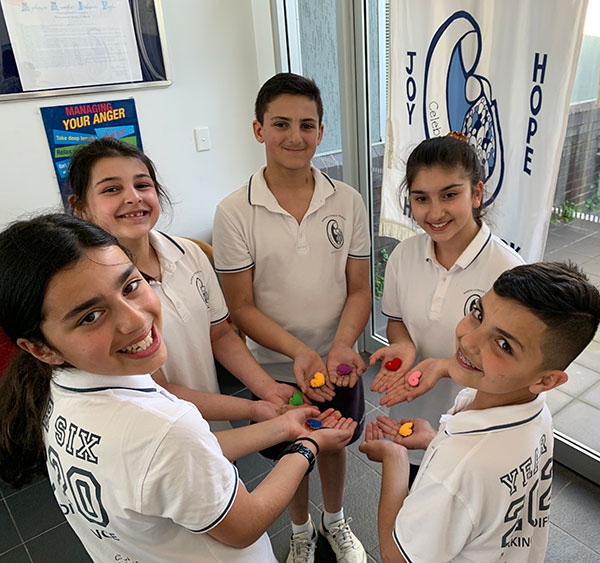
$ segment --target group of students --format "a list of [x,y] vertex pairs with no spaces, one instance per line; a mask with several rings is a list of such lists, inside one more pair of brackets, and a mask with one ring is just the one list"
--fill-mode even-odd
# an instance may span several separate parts
[[[388,261],[382,307],[388,319],[388,345],[371,356],[371,364],[382,361],[372,386],[392,412],[364,426],[364,392],[361,376],[367,367],[355,347],[371,310],[369,229],[364,203],[357,191],[310,166],[323,134],[323,107],[316,83],[288,72],[267,80],[256,97],[254,135],[265,147],[267,164],[217,206],[213,233],[214,265],[193,241],[154,230],[162,208],[170,202],[151,161],[133,146],[111,138],[98,139],[76,151],[69,168],[72,214],[58,213],[15,222],[0,234],[0,325],[20,350],[0,380],[0,477],[17,487],[46,469],[63,513],[94,561],[276,561],[266,531],[287,506],[293,526],[287,563],[314,562],[318,534],[327,538],[339,563],[365,563],[368,558],[343,509],[347,446],[365,434],[359,450],[383,466],[378,518],[381,558],[386,562],[542,562],[546,551],[552,467],[552,428],[543,393],[567,381],[566,368],[594,336],[600,317],[600,294],[574,266],[558,263],[524,264],[520,256],[492,234],[481,218],[484,185],[475,151],[458,135],[426,140],[417,146],[407,161],[406,181],[412,216],[423,232],[399,244]],[[278,461],[256,489],[248,493],[232,461],[257,450]],[[216,374],[215,359],[247,386],[257,400],[220,395]],[[308,475],[317,461],[325,507],[317,527],[308,512]],[[239,419],[256,422],[234,430],[218,422]],[[227,322],[230,315],[247,337],[247,344],[234,333]],[[289,400],[300,390],[304,405],[291,407]],[[413,434],[401,436],[399,426],[411,421]],[[407,383],[414,371],[422,372],[418,386]],[[324,373],[324,385],[311,385],[316,372]],[[395,357],[402,361],[397,371],[386,367]]]

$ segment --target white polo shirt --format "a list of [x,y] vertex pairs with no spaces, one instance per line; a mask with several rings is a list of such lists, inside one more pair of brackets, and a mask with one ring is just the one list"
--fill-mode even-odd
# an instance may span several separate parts
[[528,403],[480,410],[465,410],[477,394],[474,389],[465,389],[457,396],[455,405],[448,415],[443,416],[439,431],[427,450],[419,472],[395,522],[394,539],[407,562],[506,563],[543,563],[548,540],[553,446],[552,422],[550,413],[545,403],[545,393]]
[[168,382],[201,391],[220,393],[210,338],[210,326],[225,321],[229,314],[223,295],[213,268],[208,258],[196,244],[189,240],[179,237],[173,237],[157,231],[150,231],[150,243],[158,255],[161,271],[161,282],[150,282],[161,301],[163,322],[162,335],[167,347],[168,355],[167,360],[162,370]]
[[94,561],[195,562],[276,562],[266,533],[247,549],[237,549],[218,542],[206,533],[222,521],[233,504],[239,487],[245,486],[239,481],[236,469],[223,455],[217,440],[196,408],[191,404],[178,399],[153,382],[149,375],[129,376],[100,376],[72,369],[56,371],[51,386],[51,399],[43,423],[49,476],[58,502],[69,523]]
[[[490,232],[487,225],[483,223],[478,233],[449,270],[440,265],[436,258],[432,239],[425,233],[418,234],[397,245],[390,256],[386,267],[382,309],[383,314],[393,320],[399,320],[404,323],[416,347],[417,353],[416,362],[429,358],[443,358],[453,356],[456,351],[455,329],[459,321],[472,310],[473,304],[490,289],[498,276],[504,271],[524,263],[523,259],[511,248]],[[461,387],[449,378],[442,378],[433,389],[409,403],[401,403],[391,408],[391,416],[397,419],[418,417],[426,419],[436,428],[439,423],[439,417],[451,407],[457,394]],[[409,456],[412,463],[418,463],[422,456],[422,451],[411,451]]]
[[[228,196],[218,205],[215,216],[213,236],[215,267],[218,273],[232,273],[254,268],[253,287],[255,304],[257,308],[322,356],[329,352],[347,296],[346,267],[348,258],[368,259],[370,255],[370,243],[366,211],[360,194],[348,185],[330,178],[316,169],[311,168],[315,183],[314,193],[308,209],[299,225],[295,218],[281,207],[266,184],[263,167],[249,179],[248,183]],[[263,347],[249,339],[248,345],[257,360],[271,376],[293,382],[290,359],[286,356]]]

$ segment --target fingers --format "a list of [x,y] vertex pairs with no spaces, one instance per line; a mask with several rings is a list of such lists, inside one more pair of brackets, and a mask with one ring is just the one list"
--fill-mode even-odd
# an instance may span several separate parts
[[318,388],[314,388],[308,387],[306,390],[305,395],[314,401],[318,402],[331,401],[335,395],[335,392],[329,387],[326,385]]
[[384,357],[387,347],[382,347],[372,354],[369,359],[369,363],[371,366],[375,364],[378,360],[380,360]]

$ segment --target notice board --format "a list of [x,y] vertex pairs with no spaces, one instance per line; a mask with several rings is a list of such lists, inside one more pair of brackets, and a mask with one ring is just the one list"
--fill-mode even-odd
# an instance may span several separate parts
[[28,98],[146,87],[167,86],[171,83],[160,0],[0,0],[0,101]]

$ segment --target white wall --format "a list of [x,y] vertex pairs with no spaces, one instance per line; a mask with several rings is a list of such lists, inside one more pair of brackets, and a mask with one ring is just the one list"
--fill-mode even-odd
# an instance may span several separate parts
[[[131,90],[0,103],[0,117],[2,145],[0,152],[0,227],[22,214],[60,205],[60,197],[39,108],[45,106],[129,98],[135,99],[144,150],[155,162],[160,177],[175,201],[172,223],[166,227],[170,232],[210,240],[214,210],[221,199],[244,182],[264,160],[263,148],[254,139],[251,128],[254,98],[261,83],[274,72],[270,35],[269,0],[162,0],[168,53],[171,65],[173,85],[162,89]],[[213,149],[196,153],[193,132],[197,126],[209,126]]]

